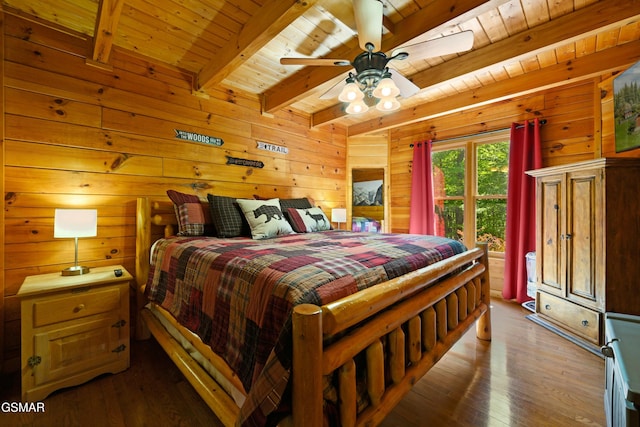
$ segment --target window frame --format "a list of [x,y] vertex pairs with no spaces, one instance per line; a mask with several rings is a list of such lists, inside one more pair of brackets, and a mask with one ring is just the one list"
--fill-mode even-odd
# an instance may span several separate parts
[[[463,218],[463,243],[468,247],[474,247],[476,243],[477,224],[476,222],[476,209],[478,200],[497,199],[503,198],[506,202],[507,198],[507,194],[501,195],[478,195],[477,182],[477,147],[481,145],[502,142],[510,143],[510,130],[507,129],[483,134],[467,136],[442,141],[432,140],[432,153],[463,148],[465,152],[465,169],[464,178],[465,182],[463,196],[456,196],[446,197],[441,200],[462,200],[465,207]],[[504,253],[500,252],[490,251],[491,256],[496,257],[504,258]],[[467,209],[470,205],[474,209]]]

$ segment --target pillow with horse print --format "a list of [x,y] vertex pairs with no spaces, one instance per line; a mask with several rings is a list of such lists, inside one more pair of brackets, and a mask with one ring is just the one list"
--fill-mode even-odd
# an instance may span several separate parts
[[279,198],[264,200],[238,199],[236,200],[246,219],[249,224],[251,231],[252,239],[264,239],[274,237],[280,235],[292,234],[294,232],[289,223],[285,218],[280,208]]
[[331,224],[321,208],[317,207],[311,207],[313,208],[304,209],[288,208],[287,213],[294,231],[301,233],[331,230]]

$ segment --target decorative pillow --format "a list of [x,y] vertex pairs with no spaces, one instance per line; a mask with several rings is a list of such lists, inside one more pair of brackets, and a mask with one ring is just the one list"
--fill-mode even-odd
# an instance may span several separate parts
[[331,226],[330,222],[320,207],[312,207],[314,208],[304,209],[288,208],[288,214],[290,222],[294,231],[301,233],[308,232],[323,231],[330,230]]
[[199,196],[182,193],[174,190],[167,190],[167,195],[173,202],[178,223],[178,235],[183,236],[198,236],[205,235],[205,226],[207,222],[207,217],[204,212]]
[[305,209],[312,208],[313,206],[307,198],[297,198],[293,199],[280,199],[279,203],[283,212],[287,212],[288,208]]
[[293,233],[291,226],[284,217],[280,207],[279,198],[264,200],[236,199],[251,229],[252,238],[257,239],[262,239],[274,237],[278,235],[291,234]]
[[224,237],[222,238],[247,236],[251,235],[248,224],[245,219],[243,214],[234,198],[209,194],[207,196],[210,207],[211,215],[218,237]]

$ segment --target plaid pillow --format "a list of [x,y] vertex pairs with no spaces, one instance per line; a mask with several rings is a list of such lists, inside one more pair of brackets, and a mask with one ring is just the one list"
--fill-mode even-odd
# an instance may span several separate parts
[[222,237],[226,238],[231,237],[251,236],[249,226],[244,216],[237,203],[235,198],[207,194],[210,207],[211,215],[218,237]]
[[305,209],[311,208],[313,207],[310,202],[307,198],[297,198],[293,199],[280,199],[279,203],[281,207],[282,212],[287,212],[288,208]]
[[331,224],[321,208],[316,207],[314,208],[304,209],[288,208],[288,217],[294,231],[301,233],[307,232],[324,231],[331,229]]
[[201,202],[198,196],[178,192],[174,190],[168,190],[167,195],[172,200],[178,222],[178,235],[183,236],[198,236],[205,235],[205,225],[207,221]]

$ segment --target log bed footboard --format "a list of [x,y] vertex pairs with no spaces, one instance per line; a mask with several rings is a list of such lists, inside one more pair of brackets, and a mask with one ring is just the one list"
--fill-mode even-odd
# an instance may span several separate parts
[[[319,427],[323,425],[323,377],[331,375],[339,394],[338,411],[342,426],[378,425],[411,388],[459,339],[475,322],[477,338],[491,340],[491,330],[489,305],[490,291],[486,245],[480,244],[476,248],[323,306],[304,304],[294,308],[293,318],[292,416],[280,424],[285,425]],[[138,307],[140,315],[136,328],[138,338],[143,339],[152,334],[190,383],[225,426],[235,426],[240,410],[224,390],[181,346],[153,314],[143,308],[145,283],[149,270],[149,255],[152,241],[171,230],[157,231],[176,223],[171,202],[154,202],[141,197],[138,201],[136,278],[138,285]],[[356,407],[356,368],[355,357],[364,354],[366,366],[368,405],[360,414]],[[237,382],[224,362],[197,342],[192,342],[211,363],[233,383]]]
[[[323,376],[337,373],[340,421],[343,427],[379,424],[411,388],[462,336],[477,321],[477,337],[489,341],[491,337],[488,272],[486,268],[486,245],[440,262],[435,270],[415,272],[374,287],[322,307],[307,304],[295,307],[293,318],[293,425],[298,426],[322,426],[323,412]],[[371,404],[358,415],[356,408],[356,370],[355,357],[364,351],[366,356],[367,393]],[[461,265],[461,260],[479,260],[475,264],[437,283],[431,284]],[[345,330],[353,325],[357,325],[343,337],[324,347],[323,342],[327,337]]]

